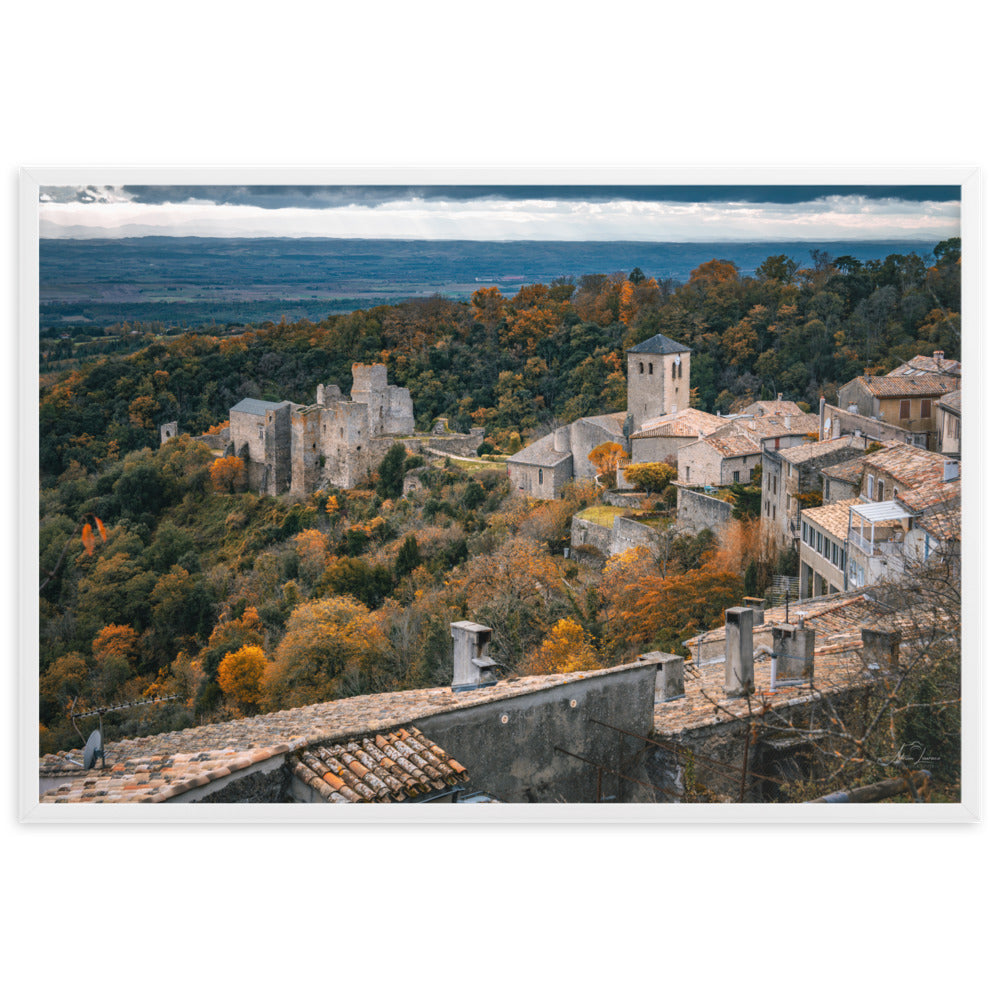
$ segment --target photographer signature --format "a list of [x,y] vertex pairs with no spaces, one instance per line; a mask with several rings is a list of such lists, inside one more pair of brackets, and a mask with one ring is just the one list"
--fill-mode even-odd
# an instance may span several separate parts
[[916,742],[904,744],[898,749],[894,757],[877,759],[877,763],[882,766],[915,765],[924,762],[932,762],[941,759],[936,757],[927,756],[922,745]]

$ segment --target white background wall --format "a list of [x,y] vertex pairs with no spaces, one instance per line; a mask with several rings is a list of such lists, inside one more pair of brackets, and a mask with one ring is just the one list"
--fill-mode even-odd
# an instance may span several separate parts
[[[127,3],[14,5],[4,17],[4,265],[7,332],[16,329],[15,169],[21,164],[563,164],[585,156],[602,165],[969,163],[984,166],[994,186],[1000,166],[995,127],[996,62],[988,6],[974,2],[805,6],[800,3],[672,5],[640,0],[613,10],[605,4],[511,2],[502,7],[446,3],[219,5],[181,1],[168,6]],[[719,959],[719,900],[738,906],[808,870],[835,887],[799,926],[783,921],[771,971],[784,982],[808,982],[815,998],[840,995],[842,978],[814,975],[845,928],[871,927],[860,902],[875,885],[878,947],[853,957],[874,991],[890,985],[907,998],[942,996],[962,980],[994,981],[991,923],[981,918],[980,901],[997,897],[995,803],[987,825],[973,828],[819,827],[491,826],[306,828],[25,828],[7,811],[3,847],[7,910],[17,936],[7,980],[86,998],[127,988],[151,998],[176,994],[179,969],[188,983],[217,978],[221,953],[238,956],[225,970],[244,995],[276,995],[309,976],[328,988],[328,968],[297,962],[304,927],[327,899],[355,923],[377,927],[390,906],[419,899],[425,926],[443,927],[452,942],[482,926],[514,927],[534,959],[504,967],[502,988],[532,993],[548,968],[560,993],[584,997],[660,993],[666,985],[701,995]],[[433,977],[433,996],[462,996],[483,962],[478,950],[455,946],[445,959],[449,975]],[[153,926],[189,929],[210,904],[210,949],[157,941]],[[14,364],[7,364],[8,390],[0,399],[8,426],[31,417],[35,388],[18,408]],[[474,857],[474,895],[463,894],[469,879],[412,859]],[[3,605],[13,638],[19,597],[33,598],[9,567]],[[91,968],[103,930],[114,934],[114,982]],[[248,952],[250,914],[266,917],[267,962]],[[606,962],[566,962],[598,928]],[[636,957],[660,954],[667,937],[685,961],[663,966]],[[883,962],[930,936],[935,942],[909,962]],[[364,962],[355,980],[341,963],[339,984],[372,988]],[[745,974],[738,985],[774,989],[768,975]],[[999,200],[994,189],[986,203],[994,237]],[[733,858],[760,860],[737,878]],[[748,946],[760,962],[763,937],[755,933]],[[998,685],[985,692],[996,717]],[[14,671],[8,672],[8,704],[14,704]],[[995,779],[997,739],[987,748]],[[274,920],[283,911],[304,919]]]

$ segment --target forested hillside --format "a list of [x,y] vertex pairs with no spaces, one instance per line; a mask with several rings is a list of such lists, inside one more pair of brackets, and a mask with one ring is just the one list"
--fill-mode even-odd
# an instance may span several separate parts
[[402,454],[363,490],[324,492],[301,502],[242,494],[209,473],[213,457],[205,445],[183,436],[159,448],[158,424],[175,419],[192,436],[219,424],[243,396],[308,402],[319,381],[349,390],[352,361],[385,361],[391,381],[409,388],[419,429],[446,415],[454,428],[487,427],[486,450],[510,451],[556,423],[625,407],[624,350],[659,331],[692,347],[692,385],[702,408],[728,410],[747,400],[783,394],[811,405],[866,368],[885,371],[916,353],[959,357],[959,245],[940,243],[930,267],[913,255],[876,261],[770,258],[748,279],[725,261],[708,261],[679,286],[642,275],[593,275],[522,288],[513,298],[485,288],[464,304],[437,298],[375,308],[317,323],[275,324],[229,337],[191,335],[159,341],[128,357],[110,357],[46,381],[40,397],[40,612],[42,749],[79,745],[69,709],[171,693],[179,699],[145,717],[108,718],[113,731],[142,731],[375,690],[447,682],[450,676],[449,619],[472,617],[497,628],[497,660],[515,670],[610,664],[645,647],[673,648],[698,629],[716,624],[720,610],[744,593],[745,575],[761,556],[752,521],[737,524],[726,545],[678,544],[668,558],[620,557],[599,572],[562,559],[570,516],[595,497],[581,486],[560,502],[533,502],[509,495],[503,468],[427,467],[419,491],[403,499],[397,475]]

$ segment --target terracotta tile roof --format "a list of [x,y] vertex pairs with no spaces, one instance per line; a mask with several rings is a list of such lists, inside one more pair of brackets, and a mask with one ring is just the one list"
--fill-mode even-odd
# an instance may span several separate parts
[[401,802],[454,786],[469,777],[467,769],[415,728],[357,738],[351,741],[322,743],[296,752],[292,759],[293,773],[328,802]]
[[744,408],[741,413],[750,415],[773,416],[782,416],[786,415],[799,416],[804,412],[793,400],[758,400]]
[[886,447],[865,456],[865,465],[876,471],[880,470],[907,486],[912,487],[943,482],[945,464],[950,461],[947,456],[903,443],[896,443],[891,447]]
[[[816,630],[813,685],[789,686],[770,691],[770,657],[763,649],[756,652],[754,668],[756,693],[750,699],[752,710],[758,714],[766,703],[774,709],[817,699],[821,696],[870,684],[872,679],[862,663],[861,627],[899,631],[904,643],[919,636],[932,634],[939,624],[932,612],[914,622],[914,615],[890,611],[862,591],[833,595],[792,605],[791,622],[798,622],[798,611],[806,611],[805,625]],[[691,659],[685,665],[685,696],[676,700],[654,705],[654,735],[674,737],[694,729],[728,722],[746,716],[750,710],[746,698],[727,698],[724,693],[725,662],[697,664]],[[765,610],[765,624],[754,628],[755,637],[769,638],[772,624],[785,622],[785,608]],[[723,627],[703,634],[702,641],[721,641],[726,637]],[[693,651],[698,647],[696,637],[684,643]]]
[[859,483],[865,458],[866,458],[862,450],[857,456],[840,463],[821,470],[823,476],[854,484],[855,486]]
[[914,512],[928,511],[947,506],[959,506],[961,498],[961,480],[957,479],[947,482],[932,482],[912,488],[900,491],[896,497]]
[[808,520],[831,536],[842,540],[847,538],[848,532],[849,511],[852,506],[860,506],[865,502],[857,498],[850,498],[817,507],[805,509],[801,511],[803,520]]
[[600,670],[505,679],[494,686],[454,693],[449,686],[365,695],[153,735],[106,743],[106,769],[83,770],[81,749],[46,755],[39,760],[39,778],[55,784],[39,799],[43,802],[160,802],[243,769],[320,744],[343,743],[405,727],[437,714],[515,697],[598,676],[634,669],[633,663]]
[[864,451],[864,445],[860,438],[850,435],[822,441],[810,442],[800,445],[782,449],[778,453],[780,458],[793,464],[807,461],[846,448],[854,448],[860,451]]
[[698,444],[707,444],[724,457],[738,457],[744,455],[758,454],[762,449],[758,438],[739,429],[722,428],[718,431],[706,436],[698,441],[686,446],[688,448],[693,447]]
[[703,411],[691,408],[687,408],[675,414],[662,416],[643,424],[640,430],[630,436],[633,438],[696,437],[700,434],[709,435],[729,422],[725,418]]
[[880,398],[919,397],[940,396],[954,389],[955,380],[946,376],[927,374],[909,376],[872,376],[868,378],[861,377],[854,380],[860,382],[873,397]]
[[961,390],[955,390],[940,397],[937,401],[937,405],[949,410],[961,416]]
[[813,434],[818,435],[820,427],[818,414],[807,414],[796,408],[796,414],[772,415],[766,414],[748,417],[742,416],[732,421],[746,432],[754,434],[758,439]]
[[947,540],[961,541],[961,507],[952,507],[922,515],[919,520],[918,524],[934,537],[942,541]]
[[932,357],[918,355],[889,372],[887,376],[905,376],[922,373],[944,373],[961,376],[961,363],[955,360],[947,359],[939,359]]

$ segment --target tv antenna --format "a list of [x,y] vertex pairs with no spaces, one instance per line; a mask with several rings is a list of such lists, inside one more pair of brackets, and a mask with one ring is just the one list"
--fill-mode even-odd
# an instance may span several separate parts
[[90,717],[97,715],[98,719],[98,728],[91,733],[84,748],[84,768],[89,770],[94,766],[96,759],[100,756],[102,769],[106,764],[103,725],[103,718],[106,713],[126,710],[149,705],[153,705],[179,699],[177,695],[134,702],[130,702],[112,706],[105,706],[84,712],[72,713],[71,719]]

